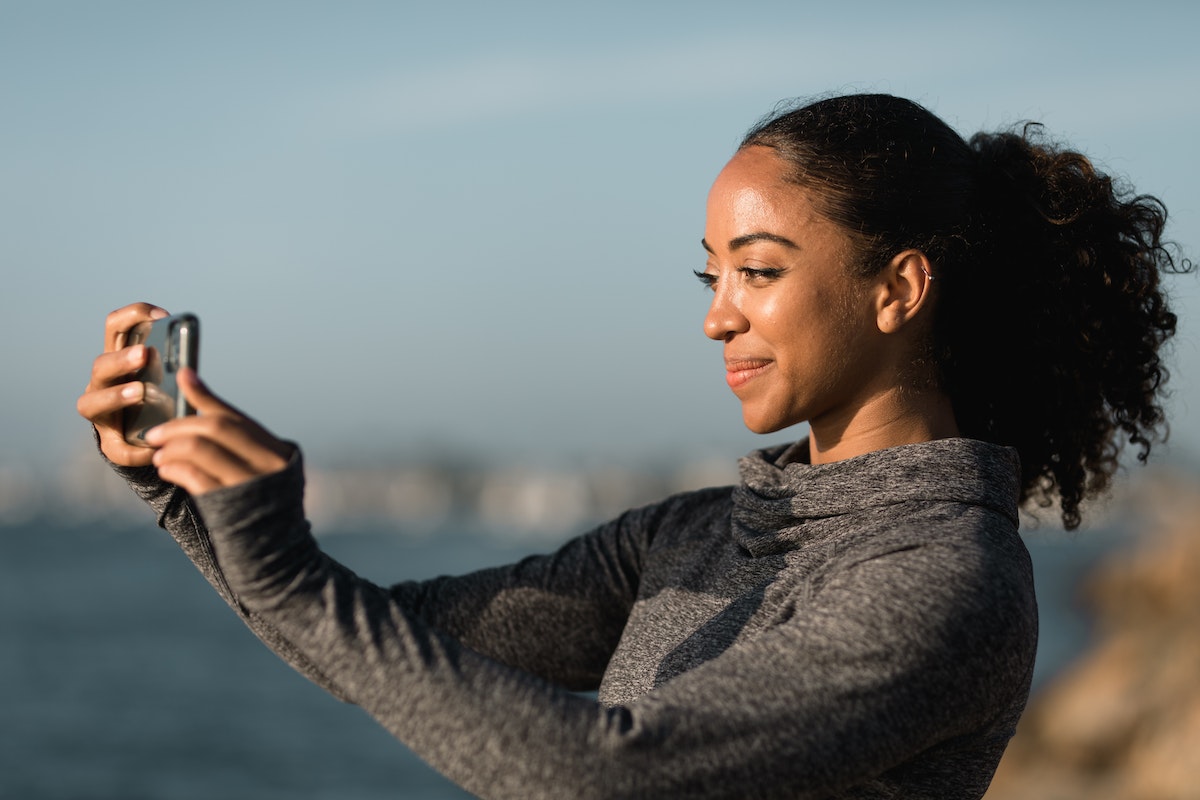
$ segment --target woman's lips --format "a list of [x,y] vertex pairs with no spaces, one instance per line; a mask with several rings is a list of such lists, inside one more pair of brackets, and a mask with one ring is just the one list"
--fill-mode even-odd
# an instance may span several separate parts
[[726,361],[726,380],[730,388],[736,390],[767,370],[774,362],[764,359],[733,359]]

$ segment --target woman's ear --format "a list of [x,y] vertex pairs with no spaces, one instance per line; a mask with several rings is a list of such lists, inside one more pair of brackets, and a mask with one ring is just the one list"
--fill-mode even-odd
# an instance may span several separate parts
[[897,254],[877,277],[876,302],[877,326],[882,333],[896,333],[917,316],[923,307],[929,302],[932,284],[935,280],[928,257],[922,251],[910,249]]

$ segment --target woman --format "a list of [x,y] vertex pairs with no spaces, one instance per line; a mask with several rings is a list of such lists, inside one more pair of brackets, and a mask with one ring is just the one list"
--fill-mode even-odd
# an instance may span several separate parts
[[[711,188],[703,243],[709,259],[699,278],[714,291],[704,331],[724,346],[727,381],[741,401],[746,425],[763,433],[808,421],[808,439],[743,458],[741,485],[689,493],[631,512],[548,555],[467,576],[380,588],[322,555],[303,520],[300,453],[210,393],[190,372],[180,382],[200,415],[164,424],[146,436],[153,450],[127,446],[120,430],[120,411],[143,397],[132,376],[146,356],[140,347],[120,347],[125,330],[164,311],[141,303],[113,313],[79,411],[94,423],[101,448],[224,597],[271,647],[318,684],[365,709],[434,767],[481,797],[978,798],[984,793],[1028,695],[1036,644],[1036,611],[1029,559],[1016,530],[1019,504],[1058,502],[1067,528],[1078,525],[1081,501],[1106,489],[1126,437],[1146,452],[1165,421],[1157,398],[1166,375],[1157,353],[1176,325],[1157,282],[1175,264],[1160,239],[1166,214],[1156,200],[1119,193],[1084,157],[1040,142],[1036,129],[962,139],[927,110],[894,96],[862,95],[827,99],[772,117],[752,130]],[[572,692],[598,688],[598,702]]]

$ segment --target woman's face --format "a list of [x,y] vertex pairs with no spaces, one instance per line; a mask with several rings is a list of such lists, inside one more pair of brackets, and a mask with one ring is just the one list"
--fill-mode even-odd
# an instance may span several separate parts
[[741,401],[745,424],[756,433],[769,433],[804,421],[847,425],[877,391],[882,366],[871,282],[850,276],[853,245],[842,229],[815,210],[808,190],[785,180],[787,167],[771,148],[755,146],[740,150],[719,174],[709,194],[704,242],[709,258],[701,277],[715,292],[703,326],[708,337],[723,342],[728,384]]

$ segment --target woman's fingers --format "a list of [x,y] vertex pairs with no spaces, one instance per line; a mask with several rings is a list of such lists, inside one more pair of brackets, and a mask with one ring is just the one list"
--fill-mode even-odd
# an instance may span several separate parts
[[137,381],[85,392],[77,401],[77,409],[80,415],[92,422],[100,438],[100,447],[105,456],[115,463],[125,466],[144,466],[150,463],[152,453],[148,448],[129,445],[124,439],[123,410],[143,402],[144,384]]
[[204,449],[203,443],[213,443],[237,462],[258,474],[272,473],[283,468],[292,449],[266,432],[252,421],[239,416],[203,415],[197,416],[185,416],[150,429],[146,434],[146,444],[161,450],[172,448],[177,457],[209,459],[215,454]]
[[136,381],[102,388],[89,390],[77,399],[77,411],[83,417],[94,422],[98,420],[107,420],[127,408],[141,403],[144,396],[144,383]]
[[184,396],[192,407],[200,414],[235,416],[245,418],[244,414],[216,395],[201,381],[195,370],[189,366],[179,370],[177,374],[177,383]]
[[217,488],[232,486],[284,469],[291,454],[290,447],[269,436],[250,420],[238,417],[218,416],[193,416],[170,421],[154,428],[146,436],[147,441],[155,446],[152,462],[163,479],[182,486],[194,495]]
[[147,355],[145,345],[139,344],[102,354],[96,357],[93,363],[89,381],[86,391],[97,390],[127,381],[137,373],[145,364]]
[[155,465],[160,478],[164,481],[180,487],[195,497],[221,488],[225,485],[216,478],[200,469],[197,465],[191,462],[180,461],[178,462],[167,462]]
[[178,372],[178,383],[185,397],[199,414],[164,423],[146,433],[146,442],[157,448],[152,460],[163,479],[176,483],[193,493],[201,493],[220,487],[236,485],[262,475],[280,471],[287,465],[292,453],[292,447],[276,438],[255,422],[208,390],[191,368]]
[[124,440],[123,413],[125,409],[139,404],[144,400],[145,388],[143,382],[130,380],[145,361],[145,348],[139,345],[119,351],[102,354],[93,363],[91,379],[83,394],[78,398],[76,407],[79,414],[93,424],[100,438],[101,450],[112,462],[126,466],[144,466],[150,463],[150,453],[146,448],[131,446]]
[[144,386],[130,380],[146,362],[146,352],[143,346],[125,347],[129,331],[140,323],[168,316],[165,310],[148,303],[133,303],[110,313],[105,320],[104,352],[93,361],[89,383],[77,401],[77,411],[92,423],[99,435],[101,451],[112,461],[123,466],[143,466],[150,463],[151,453],[145,448],[130,446],[124,440],[122,413],[124,409],[141,401],[144,394]]
[[148,303],[140,302],[128,305],[114,311],[107,315],[105,325],[105,352],[111,352],[124,347],[127,334],[138,324],[145,321],[164,318],[169,315],[167,311],[157,306]]
[[105,457],[115,464],[126,467],[139,467],[151,465],[154,451],[146,447],[130,445],[120,433],[111,429],[103,430],[97,427],[100,438],[100,448]]
[[240,484],[261,474],[229,447],[229,439],[215,439],[209,436],[184,431],[171,434],[164,444],[155,450],[152,461],[163,479],[181,486],[195,496],[218,488]]

